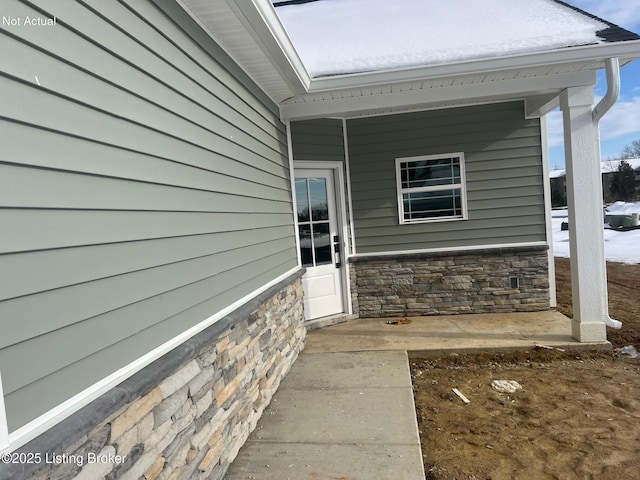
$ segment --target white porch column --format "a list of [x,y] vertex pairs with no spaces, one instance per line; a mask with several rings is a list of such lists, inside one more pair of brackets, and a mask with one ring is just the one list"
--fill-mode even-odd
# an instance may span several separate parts
[[606,270],[604,250],[602,189],[600,165],[600,151],[598,126],[592,117],[592,107],[594,100],[593,87],[578,87],[565,90],[561,95],[561,107],[563,114],[566,166],[567,196],[569,220],[570,254],[573,306],[572,336],[580,342],[593,342],[606,341],[606,333],[605,320],[608,316]]

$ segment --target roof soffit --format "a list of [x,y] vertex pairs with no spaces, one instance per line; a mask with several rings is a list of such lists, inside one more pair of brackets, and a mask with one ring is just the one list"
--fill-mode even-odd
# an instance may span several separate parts
[[557,97],[562,90],[570,87],[595,85],[596,79],[595,71],[588,68],[588,65],[575,65],[575,71],[559,71],[552,69],[493,72],[488,74],[445,78],[429,81],[417,81],[403,84],[387,85],[311,93],[292,98],[280,104],[281,118],[292,120],[335,116],[343,117],[366,116],[400,112],[516,100],[529,100],[528,116],[539,116],[553,108],[553,97]]
[[[602,69],[605,58],[618,57],[622,65],[640,57],[640,40],[606,43],[539,52],[457,62],[448,64],[326,77],[310,78],[277,16],[270,0],[178,0],[182,5],[231,55],[272,99],[283,108],[292,103],[316,103],[322,98],[333,101],[337,98],[354,97],[363,89],[378,87],[401,91],[407,83],[428,81],[440,79],[463,79],[469,76],[499,76],[503,72],[512,72],[521,77],[532,75],[537,77],[565,72]],[[211,18],[216,18],[216,14],[205,15],[207,9],[225,10],[226,17],[220,17],[217,23]],[[235,22],[230,22],[229,13],[235,17]]]

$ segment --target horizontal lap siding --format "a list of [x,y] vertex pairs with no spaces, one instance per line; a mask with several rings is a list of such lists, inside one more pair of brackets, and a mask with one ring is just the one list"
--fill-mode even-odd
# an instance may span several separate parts
[[10,432],[295,267],[296,258],[285,130],[275,106],[201,30],[173,2],[105,1],[55,2],[3,1],[3,16],[57,17],[56,27],[3,27],[0,31],[0,139],[0,226],[0,361]]
[[344,138],[341,120],[331,119],[318,119],[291,123],[291,133],[294,159],[298,161],[337,161],[344,162]]
[[[351,170],[353,204],[357,252],[364,253],[506,244],[545,241],[541,138],[539,120],[525,120],[521,102],[507,103],[350,120],[347,125]],[[399,225],[395,165],[395,158],[464,151],[466,164],[468,220],[421,224]]]

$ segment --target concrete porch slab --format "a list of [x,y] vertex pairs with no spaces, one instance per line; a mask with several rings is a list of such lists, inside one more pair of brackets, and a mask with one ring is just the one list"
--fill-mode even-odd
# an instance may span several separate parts
[[[532,348],[538,345],[544,345],[568,349],[611,349],[609,342],[581,343],[571,337],[571,320],[557,311],[549,310],[541,312],[525,312],[498,314],[473,314],[440,316],[389,318],[369,318],[359,319],[309,332],[306,341],[305,352],[331,352],[397,350],[408,351],[411,357],[434,356],[453,353],[467,353],[475,351],[503,351]],[[389,324],[388,321],[409,320],[410,323]]]
[[579,343],[571,337],[571,320],[556,311],[543,312],[422,317],[410,317],[408,323],[389,324],[390,318],[360,319],[308,332],[305,349],[281,384],[272,401],[227,473],[226,480],[256,479],[265,480],[337,480],[425,480],[409,368],[408,357],[433,356],[476,351],[501,351],[532,348],[539,345],[568,349],[611,349],[609,342]]

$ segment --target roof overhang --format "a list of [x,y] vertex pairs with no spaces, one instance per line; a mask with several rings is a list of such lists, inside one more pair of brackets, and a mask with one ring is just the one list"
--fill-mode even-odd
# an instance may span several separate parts
[[313,92],[328,91],[345,88],[358,88],[375,85],[400,83],[422,79],[428,79],[513,70],[519,70],[524,71],[531,68],[588,62],[593,63],[603,63],[608,58],[619,58],[622,65],[640,57],[640,40],[622,43],[590,45],[558,50],[537,52],[493,58],[472,60],[447,64],[374,72],[318,78],[311,81],[308,91]]
[[332,116],[343,117],[389,113],[419,109],[437,108],[520,99],[527,101],[527,111],[530,116],[542,115],[556,106],[558,93],[569,87],[595,84],[595,71],[602,69],[607,58],[618,58],[622,66],[640,57],[640,40],[606,43],[436,65],[314,78],[310,77],[269,0],[178,0],[182,6],[227,52],[280,107],[281,117],[285,120]]
[[527,72],[515,70],[506,72],[484,72],[478,75],[442,78],[432,81],[424,81],[392,85],[382,85],[371,87],[338,91],[305,94],[281,103],[280,108],[282,118],[289,120],[329,117],[353,117],[398,113],[419,110],[457,107],[483,103],[490,103],[521,100],[527,103],[527,116],[534,117],[543,115],[557,106],[559,93],[568,87],[596,85],[596,74],[593,70],[548,74]]

